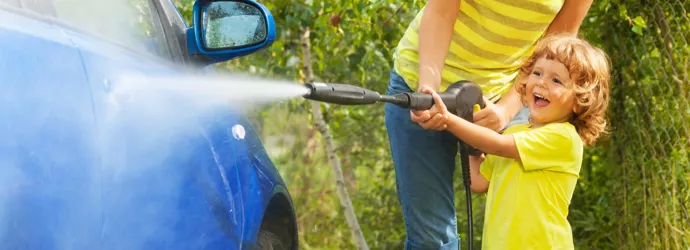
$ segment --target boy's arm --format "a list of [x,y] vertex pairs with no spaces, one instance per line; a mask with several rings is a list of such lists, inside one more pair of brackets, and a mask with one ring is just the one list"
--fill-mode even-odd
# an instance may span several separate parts
[[489,185],[489,181],[480,173],[480,167],[484,159],[484,155],[480,156],[470,156],[470,173],[471,183],[470,188],[473,192],[478,193],[486,193],[488,189]]
[[432,94],[435,103],[434,107],[441,113],[431,119],[427,124],[422,124],[425,129],[447,130],[469,145],[485,153],[513,159],[520,160],[520,156],[516,145],[512,135],[503,135],[491,129],[474,124],[457,116],[450,113],[441,99],[436,92],[428,88],[424,88],[424,92]]
[[464,142],[485,153],[513,159],[520,160],[520,156],[516,145],[512,135],[503,135],[492,130],[469,122],[455,115],[448,114],[447,130]]

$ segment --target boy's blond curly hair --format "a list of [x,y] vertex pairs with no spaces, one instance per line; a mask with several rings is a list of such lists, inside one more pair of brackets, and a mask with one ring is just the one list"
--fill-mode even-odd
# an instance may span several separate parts
[[526,82],[537,60],[543,57],[563,63],[568,70],[574,86],[564,86],[574,90],[576,105],[576,111],[572,118],[569,122],[573,124],[586,146],[592,146],[601,135],[606,133],[607,122],[605,117],[609,102],[610,74],[610,64],[609,59],[605,52],[599,48],[593,46],[584,40],[567,34],[556,34],[543,37],[536,44],[534,52],[522,66],[518,74],[515,88],[520,95],[523,103],[525,103],[526,89]]

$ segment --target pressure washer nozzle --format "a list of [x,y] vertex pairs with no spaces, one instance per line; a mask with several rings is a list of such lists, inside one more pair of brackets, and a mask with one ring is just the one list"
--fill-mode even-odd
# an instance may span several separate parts
[[345,105],[355,105],[374,104],[380,102],[392,103],[404,108],[409,108],[412,101],[412,99],[409,93],[403,93],[395,95],[381,95],[375,91],[351,85],[343,84],[308,83],[304,85],[309,89],[309,92],[303,96],[304,98],[317,101]]
[[323,102],[344,105],[352,105],[373,104],[378,102],[382,99],[379,93],[363,88],[351,85],[343,84],[308,83],[304,85],[309,88],[309,92],[303,96],[304,98]]

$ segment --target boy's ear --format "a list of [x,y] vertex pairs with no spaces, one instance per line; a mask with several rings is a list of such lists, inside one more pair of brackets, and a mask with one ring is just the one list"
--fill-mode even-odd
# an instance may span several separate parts
[[527,102],[527,98],[526,100],[525,95],[521,95],[520,98],[520,100],[523,106],[525,107],[529,107]]
[[[526,86],[522,85],[522,88],[519,88],[520,84],[517,80],[513,85],[512,87],[515,88],[515,89],[519,96],[519,99],[521,103],[524,107],[528,107],[526,96]],[[520,91],[521,90],[523,91]]]
[[573,106],[572,110],[575,115],[580,114],[583,108],[579,105],[576,102]]

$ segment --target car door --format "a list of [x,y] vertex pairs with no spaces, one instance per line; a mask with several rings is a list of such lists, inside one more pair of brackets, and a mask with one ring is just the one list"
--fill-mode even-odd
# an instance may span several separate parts
[[[272,197],[286,189],[280,175],[268,156],[259,136],[248,119],[231,104],[227,109],[214,113],[213,118],[209,120],[204,128],[204,135],[209,141],[209,146],[213,147],[213,154],[217,157],[219,170],[216,175],[220,177],[224,185],[223,189],[215,189],[215,197],[225,190],[230,190],[232,194],[225,208],[231,211],[232,220],[224,222],[222,218],[218,219],[219,223],[232,226],[233,230],[242,242],[241,248],[251,247],[256,241],[262,223],[266,216],[275,216],[265,213],[267,206]],[[190,56],[187,40],[187,26],[171,0],[157,0],[162,26],[166,34],[173,34],[178,39],[168,39],[175,62],[183,62],[191,66],[195,65]],[[206,66],[202,71],[208,78],[220,72],[212,66]]]
[[83,238],[99,238],[100,224],[81,223],[100,216],[97,203],[100,198],[100,191],[95,183],[100,179],[96,120],[89,85],[78,50],[64,34],[59,26],[51,25],[49,20],[33,9],[19,3],[0,0],[0,94],[0,249],[38,249],[63,248],[96,249]]
[[[217,222],[233,242],[242,242],[236,245],[239,249],[249,247],[256,242],[256,238],[263,219],[265,209],[270,199],[277,180],[282,180],[266,155],[263,145],[249,120],[231,105],[226,108],[214,111],[205,122],[203,129],[203,136],[208,142],[207,147],[212,149],[213,162],[206,162],[216,171],[211,171],[207,178],[208,182],[199,184],[204,188],[208,200],[216,200],[221,199],[225,202],[212,202],[208,204],[215,212]],[[153,2],[158,10],[164,32],[173,35],[167,39],[174,61],[192,67],[196,66],[190,57],[186,33],[188,26],[171,0],[157,0]],[[195,72],[212,78],[219,71],[211,66],[207,66]],[[225,216],[221,211],[229,211],[229,215]],[[214,182],[213,189],[209,184]]]
[[[228,144],[230,126],[218,126],[216,113],[204,114],[187,95],[194,90],[193,82],[180,82],[180,79],[188,79],[189,70],[181,65],[179,40],[173,39],[169,28],[161,20],[170,20],[157,0],[137,0],[133,9],[110,0],[71,0],[90,7],[77,10],[57,9],[58,18],[75,28],[63,31],[80,50],[94,102],[94,108],[99,129],[103,194],[103,224],[101,240],[103,245],[115,249],[136,249],[144,246],[148,249],[173,247],[180,249],[209,249],[241,246],[243,240],[244,210],[240,176],[237,166],[241,166],[246,159]],[[106,15],[109,20],[95,21],[92,16]],[[119,13],[116,18],[106,14],[115,10]],[[130,20],[145,21],[131,25]],[[187,89],[182,91],[174,89],[181,86]]]

